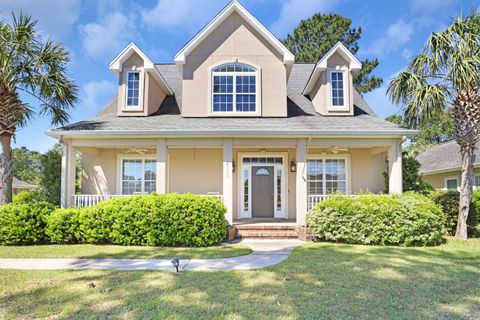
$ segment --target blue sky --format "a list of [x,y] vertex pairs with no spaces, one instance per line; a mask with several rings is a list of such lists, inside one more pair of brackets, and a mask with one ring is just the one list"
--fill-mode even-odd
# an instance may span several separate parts
[[[10,20],[10,12],[24,11],[39,20],[39,27],[42,33],[64,44],[71,53],[72,59],[69,70],[79,87],[81,100],[71,113],[73,122],[87,119],[94,116],[115,93],[117,78],[108,70],[108,63],[132,40],[155,62],[172,62],[174,54],[205,24],[226,4],[228,0],[152,0],[140,1],[92,0],[1,0],[0,5],[0,18]],[[448,26],[452,18],[470,10],[479,8],[480,0],[368,0],[241,0],[242,4],[279,38],[283,38],[302,20],[317,12],[326,13],[337,13],[352,19],[352,25],[363,29],[358,55],[359,59],[378,58],[381,63],[373,73],[384,78],[384,86],[364,96],[380,117],[399,112],[399,107],[391,104],[385,96],[385,87],[389,79],[406,65],[410,57],[418,51],[431,31],[439,31]],[[51,127],[48,120],[39,117],[17,132],[14,146],[26,146],[32,150],[47,151],[55,141],[44,134]],[[27,99],[33,107],[38,103],[34,100]]]

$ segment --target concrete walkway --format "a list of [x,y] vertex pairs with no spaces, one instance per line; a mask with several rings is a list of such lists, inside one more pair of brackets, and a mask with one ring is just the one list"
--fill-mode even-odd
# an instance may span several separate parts
[[[258,269],[277,264],[286,259],[294,248],[301,245],[304,242],[297,240],[243,240],[241,243],[252,249],[252,253],[242,256],[229,258],[209,259],[181,259],[179,269],[184,270],[241,270]],[[0,258],[0,269],[43,270],[73,269],[80,270],[174,270],[170,259],[74,259],[20,259]]]

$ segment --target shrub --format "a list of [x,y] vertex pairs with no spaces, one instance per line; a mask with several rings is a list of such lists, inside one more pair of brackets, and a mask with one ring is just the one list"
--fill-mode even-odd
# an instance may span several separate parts
[[441,244],[445,232],[443,215],[439,207],[428,198],[419,194],[407,193],[402,195],[383,196],[379,195],[364,195],[357,197],[336,196],[321,202],[307,214],[307,225],[312,228],[315,238],[322,240],[342,242],[353,244],[369,244],[410,246],[417,245],[423,246]]
[[83,237],[80,228],[80,214],[84,209],[69,208],[67,209],[58,209],[52,212],[46,219],[46,225],[45,234],[49,239],[51,243],[64,244],[79,243],[83,242]]
[[18,194],[14,196],[12,202],[16,204],[29,204],[37,202],[42,200],[41,199],[39,193],[35,191],[23,191]]
[[[454,190],[449,190],[447,191],[437,191],[432,193],[431,196],[432,200],[438,205],[439,205],[443,212],[445,217],[445,225],[448,235],[455,235],[458,220],[459,204],[459,192]],[[467,220],[467,227],[469,236],[475,236],[476,232],[476,227],[478,223],[478,213],[480,210],[480,190],[476,190],[473,195],[469,213]]]
[[170,246],[207,246],[221,242],[225,238],[226,228],[226,222],[224,216],[226,210],[221,201],[214,197],[205,197],[193,195],[180,195],[176,194],[158,195],[154,194],[113,199],[88,208],[55,210],[48,220],[47,233],[52,243],[108,243],[126,245]]
[[37,203],[23,204],[11,204],[0,206],[0,244],[5,245],[18,245],[37,244],[46,242],[47,238],[45,234],[46,218],[54,209],[53,205],[46,202],[35,202]]

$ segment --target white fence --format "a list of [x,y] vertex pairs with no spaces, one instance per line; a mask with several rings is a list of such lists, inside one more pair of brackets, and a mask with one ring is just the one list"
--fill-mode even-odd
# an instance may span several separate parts
[[338,194],[334,194],[332,195],[308,195],[307,198],[307,209],[309,210],[314,207],[320,202],[334,196],[356,197],[361,196],[362,195],[348,195]]
[[[77,195],[73,195],[73,206],[78,208],[81,207],[88,207],[93,206],[103,201],[109,200],[115,198],[132,196],[130,195],[90,195],[81,194]],[[211,196],[218,197],[223,203],[223,195],[215,194],[208,194],[200,196]]]

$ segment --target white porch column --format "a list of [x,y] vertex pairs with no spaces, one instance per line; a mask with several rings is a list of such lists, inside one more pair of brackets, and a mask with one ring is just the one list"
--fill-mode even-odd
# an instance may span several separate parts
[[223,201],[225,205],[227,210],[226,214],[226,218],[229,224],[233,224],[233,177],[232,164],[233,160],[232,139],[224,139],[223,144]]
[[403,191],[402,163],[402,150],[401,141],[394,141],[392,145],[388,151],[389,175],[389,193],[402,193]]
[[307,187],[306,174],[307,176],[306,167],[307,156],[306,143],[306,139],[298,139],[296,147],[296,221],[297,225],[305,225],[305,218],[307,211]]
[[63,141],[62,144],[61,181],[61,207],[64,208],[69,207],[73,205],[73,195],[75,194],[76,172],[76,162],[75,149],[71,145],[71,141]]
[[167,168],[168,154],[168,150],[166,142],[166,139],[158,139],[157,142],[156,170],[156,175],[157,179],[156,186],[156,192],[159,194],[164,194],[168,192],[167,185]]

